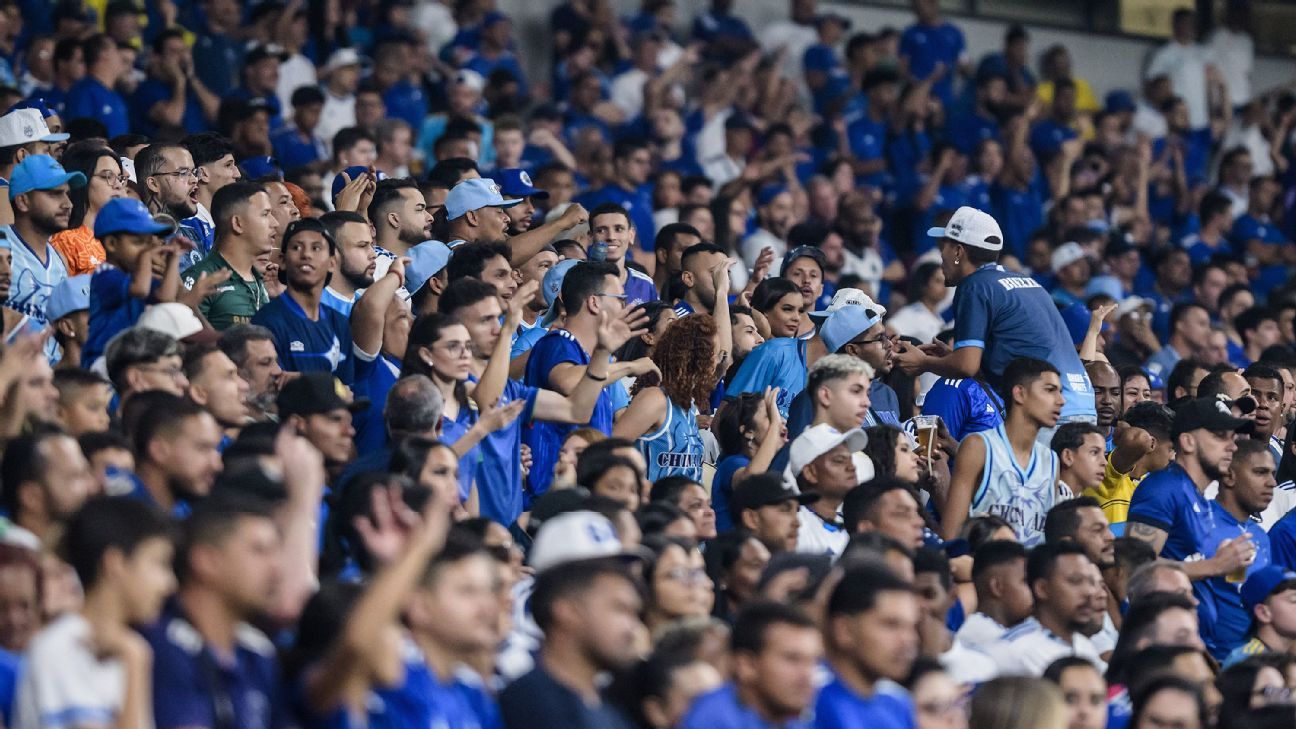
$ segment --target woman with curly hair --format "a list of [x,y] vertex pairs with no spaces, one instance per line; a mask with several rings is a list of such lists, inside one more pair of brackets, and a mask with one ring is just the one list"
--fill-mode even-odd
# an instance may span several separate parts
[[654,348],[651,357],[661,374],[650,372],[639,377],[635,385],[631,403],[613,428],[613,436],[636,441],[648,464],[647,478],[652,481],[668,476],[680,475],[698,481],[702,478],[703,443],[697,423],[698,405],[707,403],[716,380],[715,336],[716,326],[712,317],[706,314],[693,314],[669,325]]

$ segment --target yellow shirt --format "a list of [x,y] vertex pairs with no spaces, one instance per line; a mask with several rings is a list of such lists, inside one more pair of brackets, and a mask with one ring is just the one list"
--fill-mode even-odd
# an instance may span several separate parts
[[[1103,108],[1089,83],[1085,79],[1073,76],[1072,80],[1076,89],[1076,109],[1081,113],[1095,113]],[[1044,81],[1037,85],[1037,96],[1041,103],[1047,106],[1052,103],[1054,91],[1054,83],[1050,81]]]
[[1138,482],[1132,479],[1130,475],[1117,472],[1112,465],[1109,454],[1106,460],[1103,480],[1098,487],[1084,490],[1083,495],[1092,497],[1098,500],[1114,534],[1118,536],[1123,535],[1132,496]]

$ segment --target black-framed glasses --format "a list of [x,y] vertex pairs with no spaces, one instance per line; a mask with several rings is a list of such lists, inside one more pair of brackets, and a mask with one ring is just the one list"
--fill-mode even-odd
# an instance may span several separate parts
[[616,294],[604,293],[600,292],[595,294],[595,296],[611,298],[617,299],[623,302],[628,300],[628,296],[624,294]]
[[193,178],[198,178],[200,175],[200,170],[197,168],[182,168],[180,169],[168,172],[155,172],[153,176],[173,176],[178,179],[182,179],[186,177]]
[[880,335],[877,337],[868,339],[854,340],[848,343],[860,346],[868,346],[877,343],[885,343],[889,338],[885,335]]

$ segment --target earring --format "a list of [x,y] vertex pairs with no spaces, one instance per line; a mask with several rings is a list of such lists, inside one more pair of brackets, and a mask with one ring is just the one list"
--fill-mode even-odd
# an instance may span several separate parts
[[960,259],[959,258],[955,258],[953,262],[956,266],[957,265],[960,263]]

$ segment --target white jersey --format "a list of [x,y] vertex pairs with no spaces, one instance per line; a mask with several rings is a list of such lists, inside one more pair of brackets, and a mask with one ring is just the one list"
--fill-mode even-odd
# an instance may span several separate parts
[[[29,317],[41,325],[47,323],[46,312],[47,301],[54,287],[69,277],[64,260],[47,241],[26,241],[20,238],[11,226],[3,229],[11,244],[12,262],[10,295],[4,305]],[[43,247],[46,260],[42,263],[32,246]]]
[[1027,676],[1040,677],[1050,663],[1065,656],[1076,656],[1090,660],[1101,672],[1105,672],[1107,666],[1090,639],[1077,632],[1069,642],[1045,628],[1034,618],[1029,618],[1022,623],[1008,630],[1002,638],[990,647],[987,651],[998,667],[999,676]]
[[841,523],[829,523],[807,506],[801,505],[797,511],[799,525],[796,551],[802,553],[830,555],[834,560],[841,556],[849,540],[849,533]]
[[116,658],[98,659],[89,648],[90,624],[78,613],[67,613],[41,630],[30,643],[15,702],[14,726],[24,729],[57,729],[85,724],[108,726],[114,725],[123,700],[126,680],[124,665]]
[[985,464],[982,470],[982,476],[973,496],[971,510],[973,516],[989,514],[1001,517],[1011,525],[1021,543],[1028,548],[1036,546],[1043,541],[1043,529],[1047,512],[1058,502],[1057,475],[1058,468],[1056,455],[1048,446],[1038,441],[1034,443],[1030,460],[1025,470],[1017,463],[1004,426],[1001,422],[995,429],[972,434],[984,440],[986,448]]

